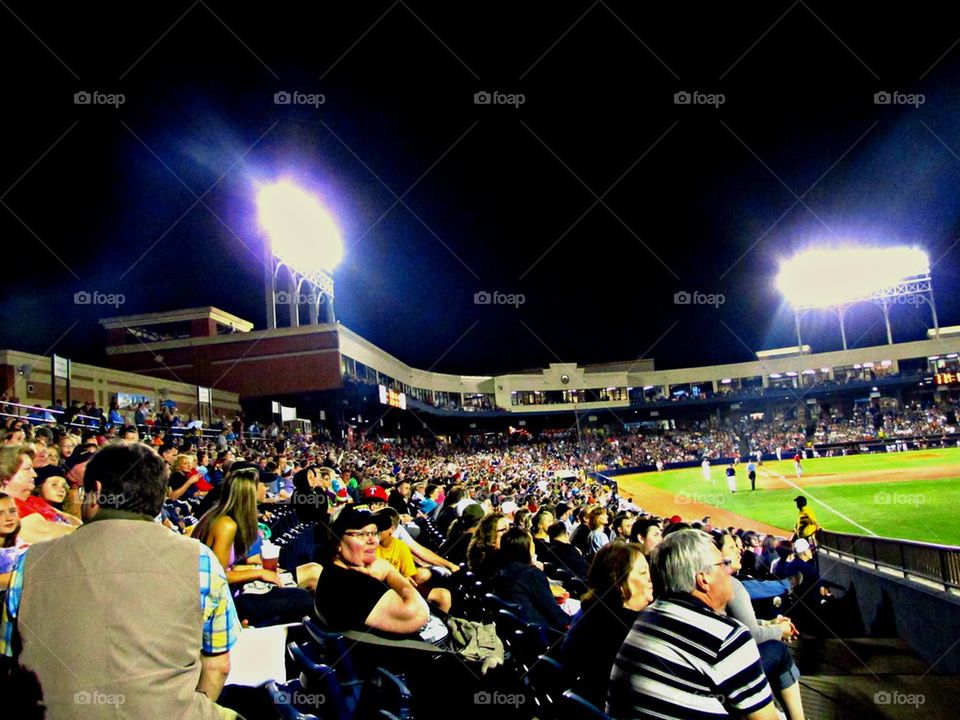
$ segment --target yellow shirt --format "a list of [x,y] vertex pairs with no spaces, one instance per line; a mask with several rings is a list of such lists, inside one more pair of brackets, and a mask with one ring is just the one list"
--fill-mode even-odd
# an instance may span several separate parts
[[413,559],[412,553],[408,546],[403,542],[394,538],[390,548],[385,548],[381,545],[377,551],[378,556],[388,561],[405,577],[411,577],[416,574],[417,568]]
[[795,532],[799,538],[810,538],[819,528],[813,511],[809,506],[805,506],[800,512]]

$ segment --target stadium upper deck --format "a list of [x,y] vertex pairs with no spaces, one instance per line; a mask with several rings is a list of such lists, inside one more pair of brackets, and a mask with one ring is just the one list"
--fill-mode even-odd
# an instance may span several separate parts
[[199,308],[174,312],[114,318],[101,321],[108,333],[107,353],[111,367],[162,377],[176,376],[201,385],[219,387],[239,393],[242,399],[312,393],[339,389],[355,383],[379,385],[404,395],[402,402],[415,409],[445,413],[535,413],[701,403],[732,403],[749,398],[827,394],[857,388],[870,392],[884,388],[926,385],[932,392],[940,379],[942,388],[956,392],[960,384],[950,373],[960,373],[960,327],[941,329],[939,338],[818,353],[806,346],[758,352],[755,360],[731,364],[658,370],[652,359],[586,365],[555,363],[546,368],[494,376],[457,375],[413,368],[337,322],[253,331],[252,324],[215,308]]

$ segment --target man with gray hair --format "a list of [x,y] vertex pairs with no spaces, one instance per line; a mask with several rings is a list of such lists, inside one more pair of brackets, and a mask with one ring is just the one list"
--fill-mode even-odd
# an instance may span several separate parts
[[771,691],[763,672],[757,645],[744,625],[722,613],[733,592],[728,567],[709,535],[699,530],[685,529],[670,534],[652,551],[650,564],[658,600],[641,612],[622,646],[614,664],[608,692],[607,713],[617,718],[653,718],[689,720],[735,716],[756,720],[778,720]]

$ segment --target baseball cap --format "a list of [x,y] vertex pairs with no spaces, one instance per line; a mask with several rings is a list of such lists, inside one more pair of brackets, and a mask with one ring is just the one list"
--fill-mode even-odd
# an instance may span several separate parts
[[810,545],[808,541],[804,539],[798,539],[794,544],[794,553],[799,554],[805,552],[810,549]]
[[682,522],[682,518],[678,515],[673,515],[675,516],[670,517],[669,522],[670,524],[674,524]]
[[802,495],[794,498],[794,502],[802,501],[802,504],[806,505],[807,503],[807,499],[803,496]]
[[359,530],[373,524],[380,533],[391,526],[390,518],[385,514],[373,512],[367,508],[354,505],[346,505],[332,524],[332,531],[337,538],[341,538],[346,531]]
[[361,497],[357,500],[357,504],[372,504],[381,502],[386,503],[388,500],[388,496],[384,488],[379,486],[372,486],[362,490]]
[[502,503],[500,507],[501,512],[506,515],[509,515],[515,512],[518,508],[517,504],[513,500],[509,500]]

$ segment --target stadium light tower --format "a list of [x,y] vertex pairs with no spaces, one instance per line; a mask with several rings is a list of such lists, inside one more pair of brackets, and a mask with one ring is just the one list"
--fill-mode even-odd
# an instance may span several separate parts
[[[333,306],[334,285],[331,273],[342,258],[344,250],[340,233],[331,215],[315,196],[290,181],[284,180],[260,188],[257,197],[259,223],[265,231],[268,244],[264,262],[265,278],[265,295],[268,328],[277,328],[276,305],[289,305],[290,327],[300,326],[299,307],[303,303],[309,307],[309,324],[319,324],[321,306],[325,307],[324,322],[335,322]],[[288,276],[286,289],[277,290],[277,284],[285,267]]]
[[927,302],[930,306],[935,334],[939,338],[939,329],[933,293],[928,256],[923,250],[910,247],[849,247],[837,249],[817,249],[804,252],[783,263],[777,278],[777,286],[794,310],[798,346],[803,346],[800,330],[800,316],[803,311],[834,308],[838,315],[844,351],[847,347],[844,318],[846,311],[851,305],[862,302],[869,302],[880,306],[884,318],[888,344],[893,344],[889,315],[890,304],[912,302],[916,304]]

